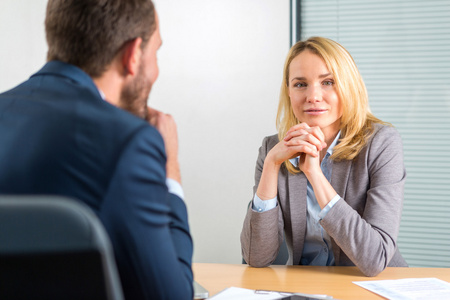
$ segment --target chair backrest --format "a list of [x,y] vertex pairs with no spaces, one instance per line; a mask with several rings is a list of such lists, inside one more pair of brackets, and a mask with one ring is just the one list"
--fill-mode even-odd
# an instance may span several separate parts
[[5,196],[0,196],[0,299],[88,299],[123,300],[123,295],[110,241],[102,225],[94,213],[85,205],[78,201],[62,197],[48,196]]

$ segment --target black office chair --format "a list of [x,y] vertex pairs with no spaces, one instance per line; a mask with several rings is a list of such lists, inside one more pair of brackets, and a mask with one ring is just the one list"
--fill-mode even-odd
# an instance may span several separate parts
[[110,241],[102,225],[92,211],[85,205],[77,201],[59,197],[31,196],[0,196],[0,299],[66,299],[123,300],[123,295]]

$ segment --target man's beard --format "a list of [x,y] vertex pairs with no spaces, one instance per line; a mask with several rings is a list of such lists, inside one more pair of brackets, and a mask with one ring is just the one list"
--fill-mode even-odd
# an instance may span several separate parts
[[119,107],[143,119],[147,119],[148,110],[147,109],[147,101],[151,88],[151,82],[145,77],[144,70],[145,66],[141,61],[138,71],[134,80],[129,83],[121,90],[120,100]]

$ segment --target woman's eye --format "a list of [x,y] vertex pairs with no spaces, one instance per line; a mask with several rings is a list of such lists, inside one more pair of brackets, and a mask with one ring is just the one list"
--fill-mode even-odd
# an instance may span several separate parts
[[334,83],[335,82],[331,80],[327,80],[323,82],[323,85],[332,86]]
[[294,86],[295,87],[306,87],[306,84],[301,82],[297,82],[299,83],[295,83]]

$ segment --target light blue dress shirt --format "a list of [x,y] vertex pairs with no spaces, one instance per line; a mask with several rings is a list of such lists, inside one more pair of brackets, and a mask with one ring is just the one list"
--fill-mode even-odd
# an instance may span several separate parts
[[[305,265],[329,266],[335,264],[334,256],[332,250],[331,238],[322,227],[319,222],[340,199],[339,195],[334,196],[328,204],[321,210],[316,198],[311,184],[307,180],[307,221],[305,241],[300,264]],[[329,147],[326,154],[321,163],[321,170],[326,178],[330,183],[332,171],[332,162],[329,158],[332,154],[333,149],[337,142],[340,136],[340,132],[339,132],[333,142]],[[254,211],[263,212],[275,208],[277,205],[277,197],[263,201],[255,193],[252,206]],[[299,158],[298,157],[290,160],[293,165],[297,167]]]

